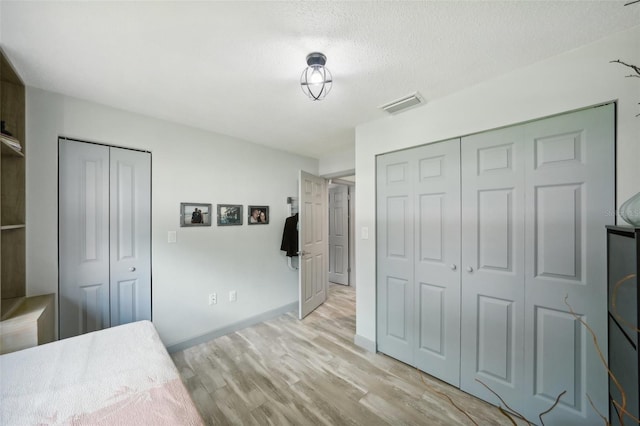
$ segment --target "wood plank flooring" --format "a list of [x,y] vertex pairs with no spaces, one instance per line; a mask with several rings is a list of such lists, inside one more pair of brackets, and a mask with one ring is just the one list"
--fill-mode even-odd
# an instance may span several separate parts
[[373,354],[353,344],[355,329],[355,290],[350,287],[330,285],[328,301],[300,322],[294,312],[279,317],[173,354],[173,359],[200,413],[207,424],[228,425],[473,425],[470,420],[436,392],[445,394],[471,414],[475,422],[482,425],[512,424],[496,408],[409,366],[382,354]]

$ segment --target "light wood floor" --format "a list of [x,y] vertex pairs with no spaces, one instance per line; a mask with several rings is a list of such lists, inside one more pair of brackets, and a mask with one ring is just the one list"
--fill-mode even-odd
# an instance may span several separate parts
[[172,356],[199,411],[207,424],[274,425],[434,425],[469,425],[474,424],[434,390],[445,394],[471,414],[478,425],[511,424],[496,408],[458,390],[385,355],[371,353],[353,344],[355,329],[355,291],[350,287],[330,285],[328,301],[301,322],[293,312],[177,353]]

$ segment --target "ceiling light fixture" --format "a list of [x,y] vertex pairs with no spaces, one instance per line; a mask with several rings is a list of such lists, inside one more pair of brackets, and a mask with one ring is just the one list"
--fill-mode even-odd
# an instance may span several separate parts
[[324,66],[326,63],[326,57],[324,54],[317,52],[313,52],[307,56],[306,61],[308,66],[303,70],[300,81],[301,87],[304,93],[311,99],[315,101],[324,99],[331,89],[332,85],[332,76],[329,70]]

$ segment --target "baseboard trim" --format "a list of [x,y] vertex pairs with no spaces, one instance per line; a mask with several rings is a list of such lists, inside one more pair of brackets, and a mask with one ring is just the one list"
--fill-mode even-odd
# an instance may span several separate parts
[[375,353],[376,353],[376,343],[364,337],[357,334],[354,337],[354,344],[365,349],[370,352]]
[[214,339],[234,332],[265,321],[272,319],[281,315],[298,309],[298,302],[294,302],[257,315],[238,322],[207,333],[203,335],[193,338],[187,340],[167,347],[167,351],[170,353],[174,353],[188,348]]

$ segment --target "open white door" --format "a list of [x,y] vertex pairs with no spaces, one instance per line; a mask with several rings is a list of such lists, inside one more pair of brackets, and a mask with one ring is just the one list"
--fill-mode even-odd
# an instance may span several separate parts
[[299,176],[299,245],[300,249],[299,258],[300,263],[299,270],[299,318],[302,319],[314,310],[326,300],[327,290],[327,272],[328,268],[327,255],[328,245],[326,187],[325,179],[300,171]]

